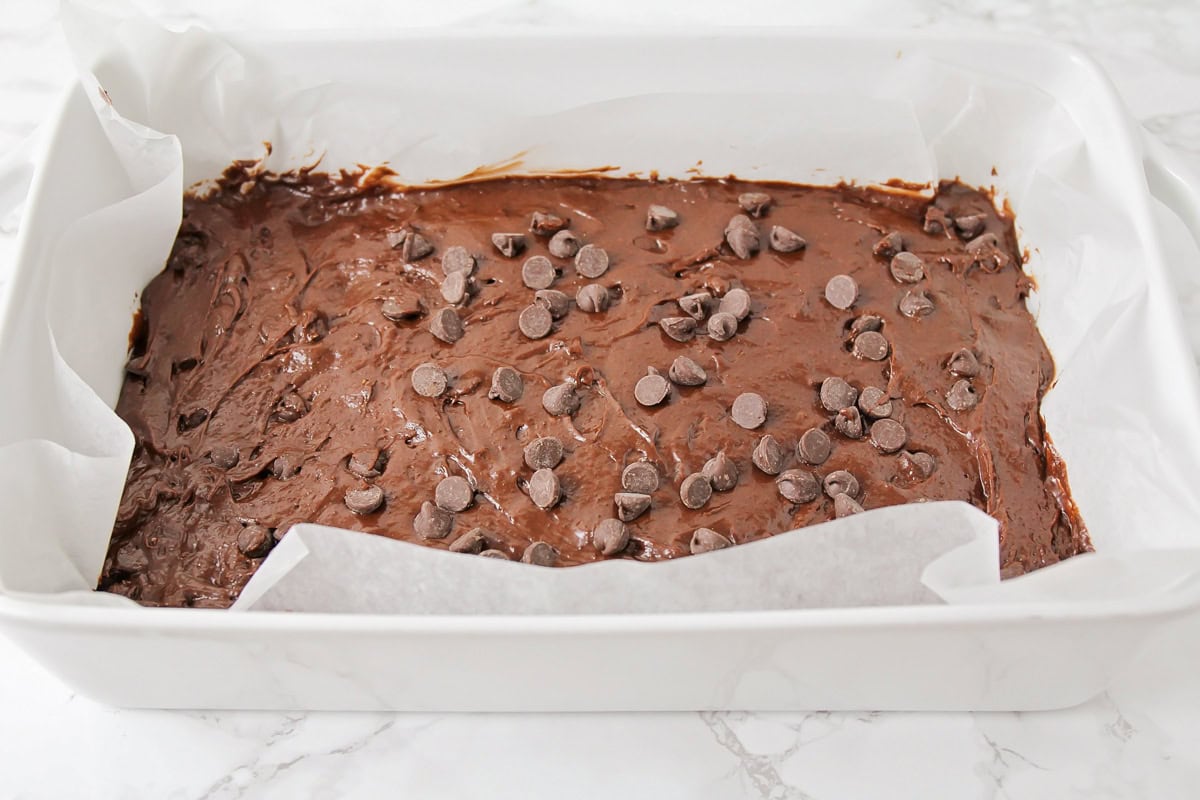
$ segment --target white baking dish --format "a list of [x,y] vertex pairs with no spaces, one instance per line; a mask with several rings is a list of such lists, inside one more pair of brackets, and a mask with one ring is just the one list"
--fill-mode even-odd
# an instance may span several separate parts
[[[0,627],[56,674],[83,693],[115,705],[153,707],[463,710],[630,710],[735,708],[1036,709],[1073,705],[1101,692],[1154,626],[1200,605],[1200,586],[1184,584],[1121,601],[676,614],[469,617],[244,612],[87,606],[11,594],[0,596]],[[440,63],[474,64],[502,86],[538,85],[537,70],[504,66],[512,48],[535,49],[543,63],[585,85],[594,67],[636,75],[703,64],[706,90],[736,90],[751,63],[756,71],[811,71],[849,62],[883,76],[899,50],[964,62],[1003,63],[1065,104],[1128,194],[1127,215],[1145,243],[1144,266],[1159,291],[1167,291],[1163,258],[1150,213],[1147,171],[1164,201],[1191,206],[1192,223],[1200,205],[1195,184],[1159,150],[1147,150],[1098,69],[1077,51],[1057,46],[988,39],[750,31],[730,34],[568,35],[552,32],[529,37],[432,34],[383,39],[366,36],[294,37],[256,42],[260,52],[299,71],[341,60],[347,64],[416,65],[431,72]],[[38,248],[55,239],[56,221],[71,201],[87,207],[108,195],[90,149],[104,143],[88,101],[80,89],[67,96],[31,192],[5,324],[21,311],[20,297]],[[30,520],[14,520],[0,534],[19,535]],[[472,85],[455,87],[469,103]]]

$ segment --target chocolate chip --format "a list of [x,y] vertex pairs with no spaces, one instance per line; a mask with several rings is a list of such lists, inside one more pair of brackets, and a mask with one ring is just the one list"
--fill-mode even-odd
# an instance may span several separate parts
[[667,380],[658,374],[649,374],[639,379],[635,386],[634,395],[638,403],[644,406],[653,406],[663,402],[669,396],[670,386]]
[[925,277],[923,260],[918,256],[910,252],[900,252],[891,259],[889,269],[894,279],[901,283],[917,283]]
[[547,567],[553,566],[558,559],[559,553],[557,549],[545,542],[539,541],[531,544],[525,549],[520,560],[524,563]]
[[548,249],[551,254],[557,258],[566,259],[574,257],[580,248],[581,243],[579,239],[575,234],[568,230],[564,230],[555,234],[550,240],[548,244]]
[[847,407],[854,405],[858,397],[858,390],[839,377],[829,377],[822,381],[819,393],[822,407],[831,412],[835,412]]
[[359,515],[365,515],[375,512],[383,504],[384,496],[383,490],[378,485],[366,488],[347,491],[344,496],[344,502],[347,508],[352,512]]
[[502,550],[494,549],[488,549],[478,553],[481,557],[505,560],[511,560],[508,554]]
[[267,527],[257,524],[250,524],[243,528],[237,538],[237,546],[239,551],[248,558],[260,558],[266,555],[275,543],[272,533]]
[[730,539],[709,528],[698,528],[694,532],[689,544],[690,554],[696,555],[730,547],[734,544]]
[[435,247],[424,236],[414,231],[408,234],[403,243],[401,250],[403,260],[407,262],[411,262],[419,260],[431,254]]
[[439,366],[433,363],[424,363],[415,368],[411,375],[411,385],[418,394],[425,397],[438,397],[447,389],[447,375]]
[[277,480],[287,480],[299,474],[301,468],[302,458],[292,454],[284,454],[273,459],[270,465],[270,472]]
[[607,251],[593,244],[589,244],[582,247],[578,252],[575,258],[575,269],[580,276],[591,279],[595,279],[601,276],[608,270],[610,261]]
[[682,296],[677,302],[680,308],[687,314],[697,321],[703,321],[708,315],[713,303],[713,298],[711,294],[707,292],[700,292]]
[[561,496],[561,488],[559,479],[552,469],[542,468],[535,471],[529,480],[528,489],[530,499],[540,508],[548,509],[557,504]]
[[602,555],[611,556],[621,552],[627,547],[630,539],[630,534],[626,525],[618,519],[608,518],[603,520],[597,525],[592,534],[592,544]]
[[468,299],[470,292],[470,279],[467,272],[452,272],[445,277],[440,288],[442,296],[446,302],[452,305],[460,305]]
[[418,300],[414,297],[388,298],[383,301],[380,308],[381,314],[391,322],[401,322],[419,317],[421,313],[421,307]]
[[952,410],[960,412],[972,409],[978,404],[978,395],[969,380],[961,379],[955,383],[947,393],[946,398],[947,403]]
[[[289,423],[294,422],[308,413],[308,405],[302,397],[294,391],[289,391],[280,398],[274,410],[274,418],[282,422]],[[208,412],[204,409],[199,409],[191,413],[186,421],[188,424],[180,426],[184,429],[197,426],[207,420]]]
[[210,452],[210,458],[213,464],[221,469],[227,470],[231,469],[237,465],[240,459],[240,453],[236,448],[218,445],[212,448]]
[[534,470],[547,469],[552,469],[560,463],[564,456],[564,449],[560,440],[552,436],[537,438],[523,449],[524,461],[529,468]]
[[901,313],[910,318],[917,318],[927,316],[933,313],[935,307],[932,301],[924,291],[908,291],[900,301],[898,306]]
[[474,499],[474,492],[469,482],[461,476],[448,476],[440,481],[435,490],[435,502],[438,507],[451,512],[461,512],[470,507]]
[[741,259],[748,259],[752,257],[760,250],[761,244],[758,230],[750,218],[744,215],[736,215],[729,222],[724,232],[726,242],[737,257]]
[[786,452],[782,445],[771,435],[766,435],[760,439],[752,454],[752,461],[757,468],[769,475],[778,475],[782,469],[786,458]]
[[840,494],[848,494],[854,497],[858,495],[860,490],[859,482],[854,475],[845,470],[838,470],[828,474],[823,481],[824,491],[831,499]]
[[965,250],[969,253],[976,255],[980,255],[990,250],[999,249],[1000,245],[999,240],[995,233],[988,232],[971,239],[965,246]]
[[610,300],[607,288],[599,284],[592,283],[582,287],[577,291],[576,303],[580,310],[589,313],[597,313],[606,311]]
[[928,453],[921,451],[913,451],[903,450],[898,457],[898,468],[900,477],[911,483],[916,483],[928,479],[934,472],[936,468],[935,459]]
[[621,478],[622,486],[626,491],[649,495],[658,489],[660,484],[660,477],[656,467],[648,462],[642,461],[631,463],[624,468]]
[[718,309],[719,313],[728,313],[733,315],[739,322],[746,319],[751,314],[751,299],[749,293],[739,287],[728,290],[722,297]]
[[881,451],[887,453],[893,453],[901,449],[907,441],[907,434],[904,428],[900,423],[890,419],[880,419],[872,424],[870,430],[870,437],[873,444]]
[[460,553],[477,554],[481,553],[487,547],[488,537],[487,533],[484,529],[476,527],[465,533],[456,539],[450,544],[448,549],[452,552]]
[[579,409],[580,400],[573,385],[568,383],[562,383],[550,387],[543,393],[542,404],[544,409],[553,416],[571,416]]
[[718,312],[710,317],[705,325],[710,337],[714,340],[720,342],[729,340],[736,334],[738,326],[738,320],[733,314],[726,312]]
[[704,506],[712,496],[712,487],[708,478],[701,473],[693,473],[684,478],[680,487],[680,497],[685,507],[695,510]]
[[702,469],[702,474],[708,478],[714,490],[723,492],[731,490],[737,485],[739,474],[735,463],[727,457],[723,450],[707,461]]
[[529,229],[536,235],[544,237],[550,236],[564,229],[568,225],[567,220],[559,216],[553,214],[537,211],[532,214]]
[[462,272],[469,275],[474,272],[476,265],[476,260],[464,246],[452,246],[443,253],[441,260],[441,266],[443,273],[447,275],[457,272]]
[[566,316],[570,308],[570,299],[568,295],[560,291],[551,289],[544,289],[535,292],[535,302],[547,308],[553,319],[557,320]]
[[386,232],[385,237],[389,247],[396,249],[401,247],[407,239],[408,234],[408,230],[401,230],[397,231],[390,231]]
[[513,258],[520,254],[525,249],[526,243],[525,235],[518,233],[494,233],[491,237],[492,244],[504,257]]
[[891,401],[886,392],[876,387],[869,386],[864,388],[860,394],[857,405],[860,411],[867,416],[878,419],[889,417],[893,410]]
[[348,471],[355,475],[364,479],[371,479],[377,477],[382,473],[386,459],[381,451],[376,448],[354,451],[348,458],[347,467]]
[[839,519],[856,514],[862,513],[864,510],[860,504],[847,494],[843,493],[834,497],[834,506],[835,518]]
[[705,384],[707,380],[706,371],[695,361],[685,356],[678,356],[671,365],[668,371],[668,376],[672,382],[684,386],[699,386]]
[[820,485],[816,477],[810,471],[794,469],[785,471],[778,476],[776,480],[777,489],[780,495],[790,502],[800,504],[811,502],[820,495]]
[[452,308],[447,307],[441,309],[433,314],[429,328],[432,335],[436,338],[448,344],[452,344],[464,337],[465,331],[463,323]]
[[874,255],[889,259],[895,256],[896,254],[905,250],[905,243],[903,237],[898,232],[889,232],[874,245],[873,250]]
[[977,377],[981,371],[981,366],[975,354],[969,349],[963,348],[954,352],[947,361],[946,367],[949,372],[960,377]]
[[678,213],[671,209],[661,205],[650,205],[647,212],[645,227],[647,231],[657,232],[676,227],[679,223],[680,219]]
[[768,408],[766,401],[758,394],[749,392],[738,395],[733,402],[731,410],[731,416],[734,422],[741,427],[750,430],[758,428],[765,422]]
[[772,200],[769,194],[758,192],[747,192],[739,195],[738,199],[738,203],[741,208],[753,217],[760,218],[765,214],[771,204]]
[[518,318],[518,326],[522,334],[530,339],[542,339],[550,333],[553,321],[550,311],[542,305],[534,303],[523,309]]
[[668,337],[679,342],[685,342],[694,338],[696,327],[696,321],[690,317],[664,317],[659,322],[659,326]]
[[889,345],[885,337],[877,331],[866,331],[856,336],[853,342],[852,351],[856,357],[873,361],[880,361],[887,358],[889,351]]
[[850,309],[858,298],[859,289],[855,280],[850,275],[840,274],[832,277],[826,284],[824,295],[827,302],[832,306],[840,310]]
[[972,239],[982,233],[986,224],[986,218],[984,214],[972,214],[955,217],[954,224],[961,236],[967,239]]
[[768,242],[771,249],[781,253],[792,253],[806,248],[807,244],[806,240],[798,234],[785,227],[776,225],[771,227],[768,237]]
[[629,492],[614,493],[614,504],[617,510],[617,518],[623,522],[628,522],[632,521],[648,510],[651,505],[651,498],[649,494]]
[[522,397],[524,388],[523,378],[515,369],[508,367],[499,367],[493,372],[491,384],[488,394],[488,398],[506,403],[514,403]]
[[423,501],[419,512],[414,519],[413,527],[416,534],[423,539],[443,539],[447,537],[453,528],[455,516],[453,513],[440,508],[430,501]]
[[525,286],[533,290],[547,289],[555,282],[557,275],[554,265],[546,256],[536,255],[527,259],[522,266],[522,280]]
[[833,418],[834,428],[842,435],[851,439],[860,439],[863,435],[863,423],[861,415],[856,407],[850,406],[839,411]]
[[881,317],[871,314],[863,314],[853,320],[850,325],[848,331],[849,338],[852,339],[861,333],[868,331],[881,331],[883,326],[883,321]]
[[949,218],[943,210],[932,205],[926,208],[923,219],[923,229],[926,233],[933,234],[939,234],[944,232],[949,221]]
[[826,462],[832,453],[832,442],[829,436],[819,428],[809,428],[799,439],[796,449],[797,456],[802,462],[814,466],[818,466]]

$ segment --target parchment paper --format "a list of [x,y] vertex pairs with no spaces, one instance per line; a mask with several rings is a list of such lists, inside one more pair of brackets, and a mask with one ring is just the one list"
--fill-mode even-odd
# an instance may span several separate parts
[[[163,265],[179,221],[182,190],[218,175],[233,159],[264,157],[264,169],[287,170],[323,158],[322,169],[386,163],[407,183],[454,179],[482,165],[512,162],[526,173],[614,164],[622,171],[687,177],[699,161],[707,174],[812,182],[908,180],[921,184],[956,175],[985,184],[981,163],[1002,165],[998,185],[1015,210],[1039,290],[1031,302],[1060,372],[1043,408],[1052,437],[1068,463],[1072,486],[1099,553],[1000,584],[995,522],[964,503],[931,503],[884,509],[708,555],[660,564],[613,562],[555,570],[446,553],[373,536],[310,525],[295,526],[266,560],[235,608],[430,613],[580,613],[726,610],[950,602],[1108,601],[1200,585],[1199,499],[1192,483],[1200,472],[1200,402],[1169,298],[1143,269],[1146,243],[1123,209],[1125,187],[1110,179],[1068,112],[1040,89],[972,64],[948,64],[917,56],[900,59],[867,96],[851,76],[826,75],[819,91],[805,83],[795,91],[691,91],[670,84],[653,94],[635,94],[592,75],[585,91],[546,98],[536,115],[514,110],[509,98],[481,92],[469,99],[374,71],[351,83],[292,76],[246,48],[203,31],[169,32],[145,21],[67,3],[62,18],[96,117],[70,134],[87,145],[76,189],[87,200],[64,198],[58,226],[32,249],[30,273],[0,343],[0,376],[9,396],[0,423],[0,587],[57,602],[125,602],[94,592],[132,447],[131,433],[108,408],[116,401],[136,293]],[[506,70],[538,55],[517,50]],[[468,86],[472,75],[442,77]]]

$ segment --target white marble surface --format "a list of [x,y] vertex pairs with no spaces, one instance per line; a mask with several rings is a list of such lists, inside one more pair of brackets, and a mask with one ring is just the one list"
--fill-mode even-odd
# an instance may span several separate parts
[[[1034,714],[724,713],[633,715],[467,715],[212,713],[113,710],[74,695],[8,642],[0,638],[0,797],[226,798],[231,797],[518,797],[779,798],[902,797],[1186,798],[1200,795],[1200,615],[1167,628],[1107,694],[1071,711]],[[680,21],[704,24],[868,24],[944,30],[1030,32],[1080,44],[1105,66],[1135,116],[1200,171],[1200,4],[1193,0],[1130,2],[1024,0],[957,3],[934,0],[852,0],[835,4],[772,2],[738,5],[712,0],[658,4],[628,0],[585,3],[491,0],[438,4],[376,0],[289,3],[286,15],[240,0],[178,3],[144,0],[135,3],[168,22],[199,20],[226,26],[277,24],[305,28],[455,24],[485,26]],[[36,0],[5,0],[0,17],[0,164],[45,119],[73,72],[54,21],[54,4]],[[18,215],[0,205],[0,285],[11,264]]]

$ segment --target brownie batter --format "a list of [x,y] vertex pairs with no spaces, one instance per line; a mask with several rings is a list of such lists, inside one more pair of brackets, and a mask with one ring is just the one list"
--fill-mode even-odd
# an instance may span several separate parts
[[304,521],[360,530],[440,548],[541,564],[572,565],[613,557],[652,561],[712,550],[881,506],[946,498],[968,501],[1000,520],[1003,575],[1019,575],[1089,548],[1038,410],[1055,368],[1024,301],[1033,284],[1022,270],[1012,223],[979,191],[944,183],[932,203],[906,191],[748,183],[735,180],[654,181],[594,178],[501,179],[404,192],[356,175],[260,178],[232,168],[214,195],[185,199],[183,224],[166,269],[146,287],[117,413],[132,427],[137,443],[100,587],[152,606],[228,606],[288,526]]

